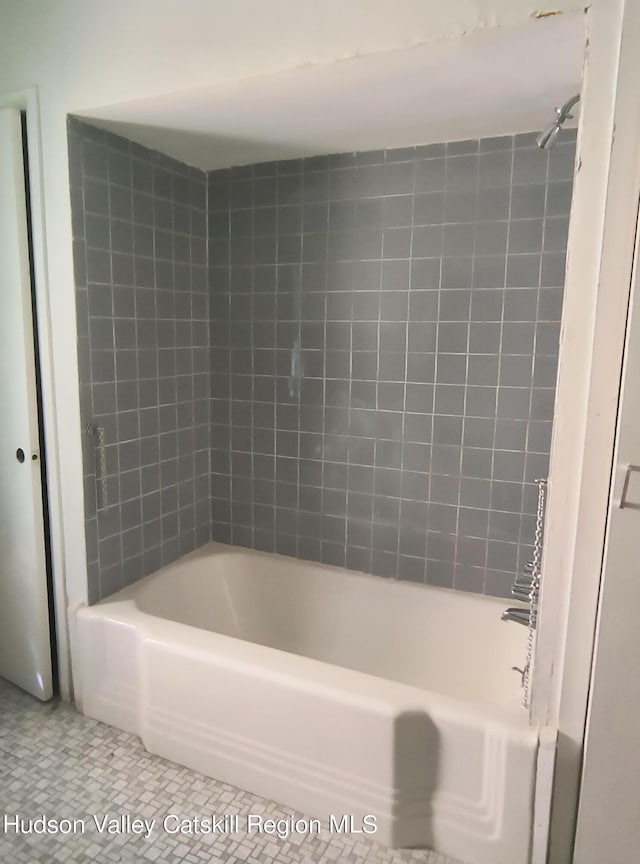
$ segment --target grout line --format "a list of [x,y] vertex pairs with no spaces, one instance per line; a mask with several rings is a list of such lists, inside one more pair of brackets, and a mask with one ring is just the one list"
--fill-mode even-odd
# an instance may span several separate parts
[[511,220],[513,196],[515,155],[515,139],[512,135],[511,162],[509,189],[509,199],[504,278],[502,288],[502,304],[499,341],[497,382],[492,450],[491,465],[491,474],[489,486],[488,526],[486,559],[484,575],[483,593],[486,593],[486,585],[489,567],[489,553],[492,541],[492,514],[494,510],[494,503],[493,499],[494,487],[496,439],[499,416],[499,401],[501,385],[504,325],[504,309],[506,300],[507,280],[509,257],[509,250],[511,231]]
[[[467,415],[467,402],[469,373],[470,340],[475,268],[475,255],[476,231],[478,223],[479,179],[480,159],[479,154],[476,162],[475,191],[475,207],[473,229],[473,245],[472,249],[469,300],[469,307],[467,321],[467,330],[465,368],[465,379],[462,414],[459,464],[458,469],[458,482],[456,508],[456,535],[453,580],[453,587],[456,588],[460,550],[460,522],[461,492],[463,473],[463,464],[465,431]],[[486,570],[486,547],[484,565]]]

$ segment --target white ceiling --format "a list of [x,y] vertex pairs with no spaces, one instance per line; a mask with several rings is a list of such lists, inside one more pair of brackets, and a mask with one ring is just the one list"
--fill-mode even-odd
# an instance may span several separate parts
[[551,122],[554,107],[579,91],[585,43],[584,16],[564,13],[515,27],[486,29],[457,39],[442,40],[412,48],[348,59],[325,65],[311,65],[282,72],[80,112],[98,125],[205,170],[278,159],[410,145],[537,130]]

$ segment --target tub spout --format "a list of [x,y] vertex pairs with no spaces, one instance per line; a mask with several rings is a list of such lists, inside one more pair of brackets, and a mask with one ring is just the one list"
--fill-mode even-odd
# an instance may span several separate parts
[[[505,621],[514,621],[529,627],[529,610],[525,608],[515,607],[511,607],[502,612],[501,619]],[[534,616],[534,624],[535,622],[535,614]]]

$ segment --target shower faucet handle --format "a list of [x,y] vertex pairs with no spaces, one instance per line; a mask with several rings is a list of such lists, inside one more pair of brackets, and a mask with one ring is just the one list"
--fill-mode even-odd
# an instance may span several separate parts
[[514,583],[512,590],[512,596],[516,599],[526,602],[530,601],[531,586],[523,585]]

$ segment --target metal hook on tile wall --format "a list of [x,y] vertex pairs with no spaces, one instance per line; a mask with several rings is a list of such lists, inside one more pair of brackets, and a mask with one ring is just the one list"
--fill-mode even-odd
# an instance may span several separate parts
[[93,421],[89,421],[86,426],[86,431],[94,438],[94,444],[97,449],[96,460],[96,493],[100,490],[100,495],[96,494],[96,506],[98,510],[108,507],[107,484],[106,457],[105,436],[104,427],[98,424]]

